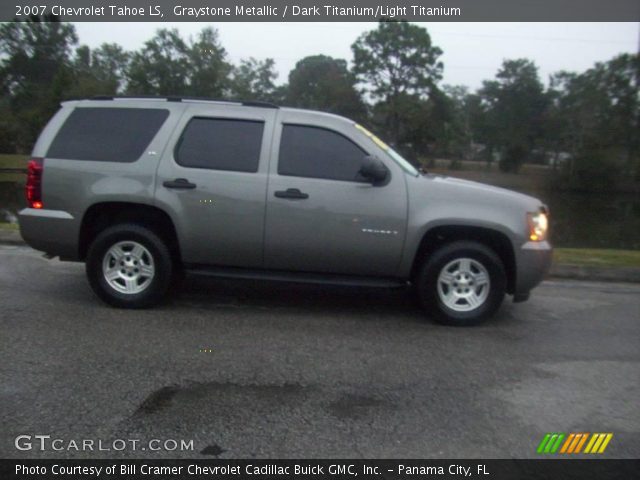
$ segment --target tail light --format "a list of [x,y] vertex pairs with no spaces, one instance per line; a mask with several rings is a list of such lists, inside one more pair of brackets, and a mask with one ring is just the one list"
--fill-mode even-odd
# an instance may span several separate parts
[[42,195],[42,186],[43,166],[44,158],[33,158],[28,162],[27,171],[27,180],[25,190],[28,207],[31,208],[39,209],[43,208]]

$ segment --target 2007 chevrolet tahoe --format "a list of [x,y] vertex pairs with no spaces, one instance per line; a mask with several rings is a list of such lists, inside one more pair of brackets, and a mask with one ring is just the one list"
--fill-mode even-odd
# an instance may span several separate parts
[[547,240],[547,208],[536,198],[481,184],[419,172],[390,147],[360,125],[336,115],[256,103],[238,103],[178,98],[102,98],[65,102],[40,135],[29,162],[26,192],[28,206],[19,213],[21,235],[32,247],[65,260],[84,261],[90,285],[101,299],[117,307],[149,307],[164,298],[175,276],[184,271],[236,278],[257,278],[376,286],[413,285],[424,307],[440,322],[456,325],[475,325],[495,312],[507,293],[517,301],[527,300],[530,290],[541,281],[550,264],[552,248]]

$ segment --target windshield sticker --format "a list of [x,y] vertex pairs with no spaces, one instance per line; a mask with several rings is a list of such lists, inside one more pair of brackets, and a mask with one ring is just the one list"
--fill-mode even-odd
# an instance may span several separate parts
[[385,151],[388,151],[389,149],[388,145],[385,143],[375,135],[369,131],[364,127],[356,123],[355,122],[354,126],[361,131],[368,137],[377,145]]

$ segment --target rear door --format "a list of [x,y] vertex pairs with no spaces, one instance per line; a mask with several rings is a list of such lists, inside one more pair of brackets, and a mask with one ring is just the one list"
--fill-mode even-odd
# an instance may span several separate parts
[[261,267],[263,263],[263,246],[268,157],[275,113],[275,109],[209,104],[194,104],[189,106],[179,123],[163,155],[157,175],[156,201],[158,205],[171,213],[176,226],[184,263],[194,264],[247,267]]
[[380,158],[390,170],[390,180],[384,185],[374,186],[357,174],[366,155],[379,155],[373,143],[358,131],[352,123],[340,118],[326,115],[310,115],[303,112],[281,110],[275,132],[267,200],[267,217],[265,240],[265,266],[270,269],[309,272],[386,276],[396,276],[405,236],[407,203],[405,175],[392,160]]

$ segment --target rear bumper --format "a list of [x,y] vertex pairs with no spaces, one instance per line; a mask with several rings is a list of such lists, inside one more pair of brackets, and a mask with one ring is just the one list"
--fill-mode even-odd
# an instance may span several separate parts
[[18,213],[20,232],[25,242],[33,248],[55,256],[59,256],[70,260],[77,259],[78,255],[79,228],[78,221],[69,213],[65,211],[54,210],[25,208]]
[[541,242],[527,242],[520,247],[516,254],[516,260],[517,270],[514,297],[526,298],[526,294],[543,280],[551,267],[553,248],[546,240]]

